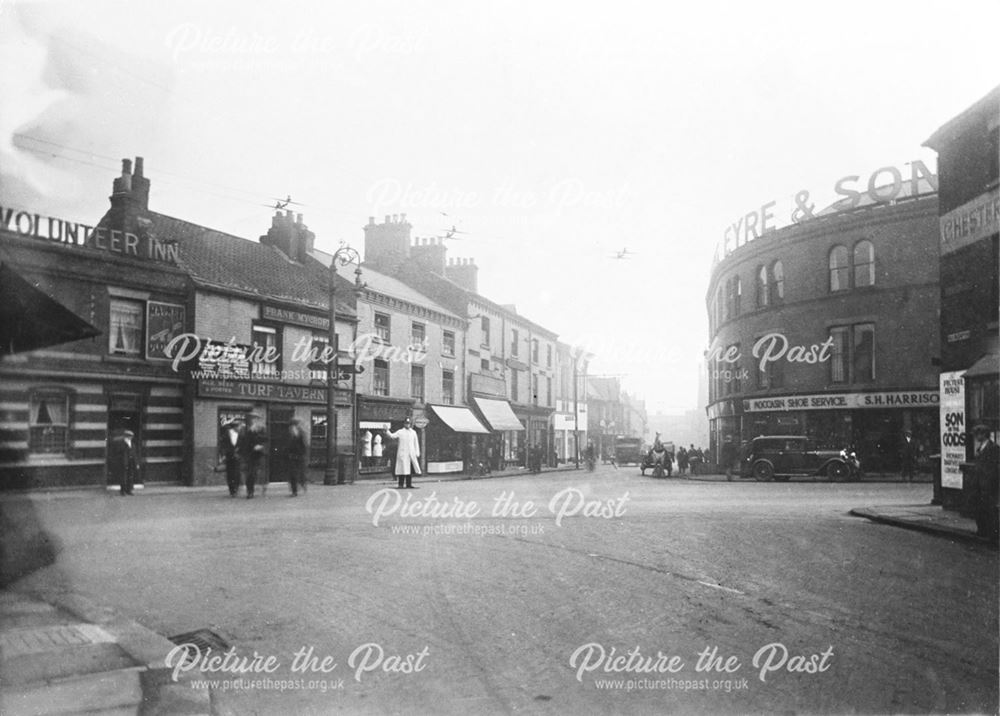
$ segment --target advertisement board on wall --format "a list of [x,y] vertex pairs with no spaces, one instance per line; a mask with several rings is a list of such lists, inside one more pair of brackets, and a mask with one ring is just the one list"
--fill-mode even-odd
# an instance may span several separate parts
[[940,383],[941,484],[943,488],[962,489],[963,481],[960,465],[966,458],[965,394],[964,371],[941,373]]

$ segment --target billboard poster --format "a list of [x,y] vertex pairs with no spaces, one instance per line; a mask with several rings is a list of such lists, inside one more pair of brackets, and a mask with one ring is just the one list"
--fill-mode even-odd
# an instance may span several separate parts
[[965,394],[964,371],[941,373],[940,378],[940,413],[941,483],[943,488],[962,489],[963,481],[960,465],[966,458]]

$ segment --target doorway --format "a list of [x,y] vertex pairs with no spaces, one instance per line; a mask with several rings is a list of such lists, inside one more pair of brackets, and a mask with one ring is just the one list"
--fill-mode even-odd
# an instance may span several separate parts
[[[141,430],[141,404],[139,395],[132,393],[114,393],[109,396],[108,415],[106,438],[106,456],[110,455],[110,441],[126,430],[134,432],[133,443],[136,449],[139,472],[135,483],[140,485],[143,481],[143,438]],[[105,472],[106,480],[110,481],[110,473],[106,466]]]
[[287,449],[291,422],[294,416],[294,406],[277,404],[270,407],[268,419],[269,459],[267,467],[268,473],[268,481],[286,481],[290,472]]

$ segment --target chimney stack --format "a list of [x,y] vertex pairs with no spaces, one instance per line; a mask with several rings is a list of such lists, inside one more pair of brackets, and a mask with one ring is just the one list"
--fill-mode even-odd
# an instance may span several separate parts
[[478,268],[472,259],[464,258],[449,261],[445,271],[445,276],[449,279],[463,288],[474,293],[478,293]]
[[369,224],[364,227],[364,260],[374,268],[389,274],[394,274],[411,256],[411,225],[405,221],[405,215],[386,215],[384,224],[375,224],[373,217],[369,217]]
[[138,156],[135,160],[135,170],[133,174],[133,161],[127,158],[123,158],[121,175],[113,179],[109,210],[98,224],[103,228],[123,231],[139,235],[148,235],[148,228],[151,222],[148,216],[148,202],[150,183],[143,175],[143,158]]
[[284,212],[277,210],[272,218],[272,225],[267,234],[260,237],[260,244],[276,247],[293,260],[301,263],[306,261],[308,254],[314,247],[315,234],[305,226],[302,213],[296,215],[291,209]]

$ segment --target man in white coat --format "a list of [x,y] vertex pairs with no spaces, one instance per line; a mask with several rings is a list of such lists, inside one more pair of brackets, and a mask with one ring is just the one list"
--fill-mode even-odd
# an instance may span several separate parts
[[406,417],[403,427],[397,431],[388,433],[389,437],[398,441],[394,472],[398,482],[398,489],[404,489],[404,480],[406,489],[412,489],[412,473],[421,474],[419,463],[420,450],[418,434],[411,426],[411,419]]

